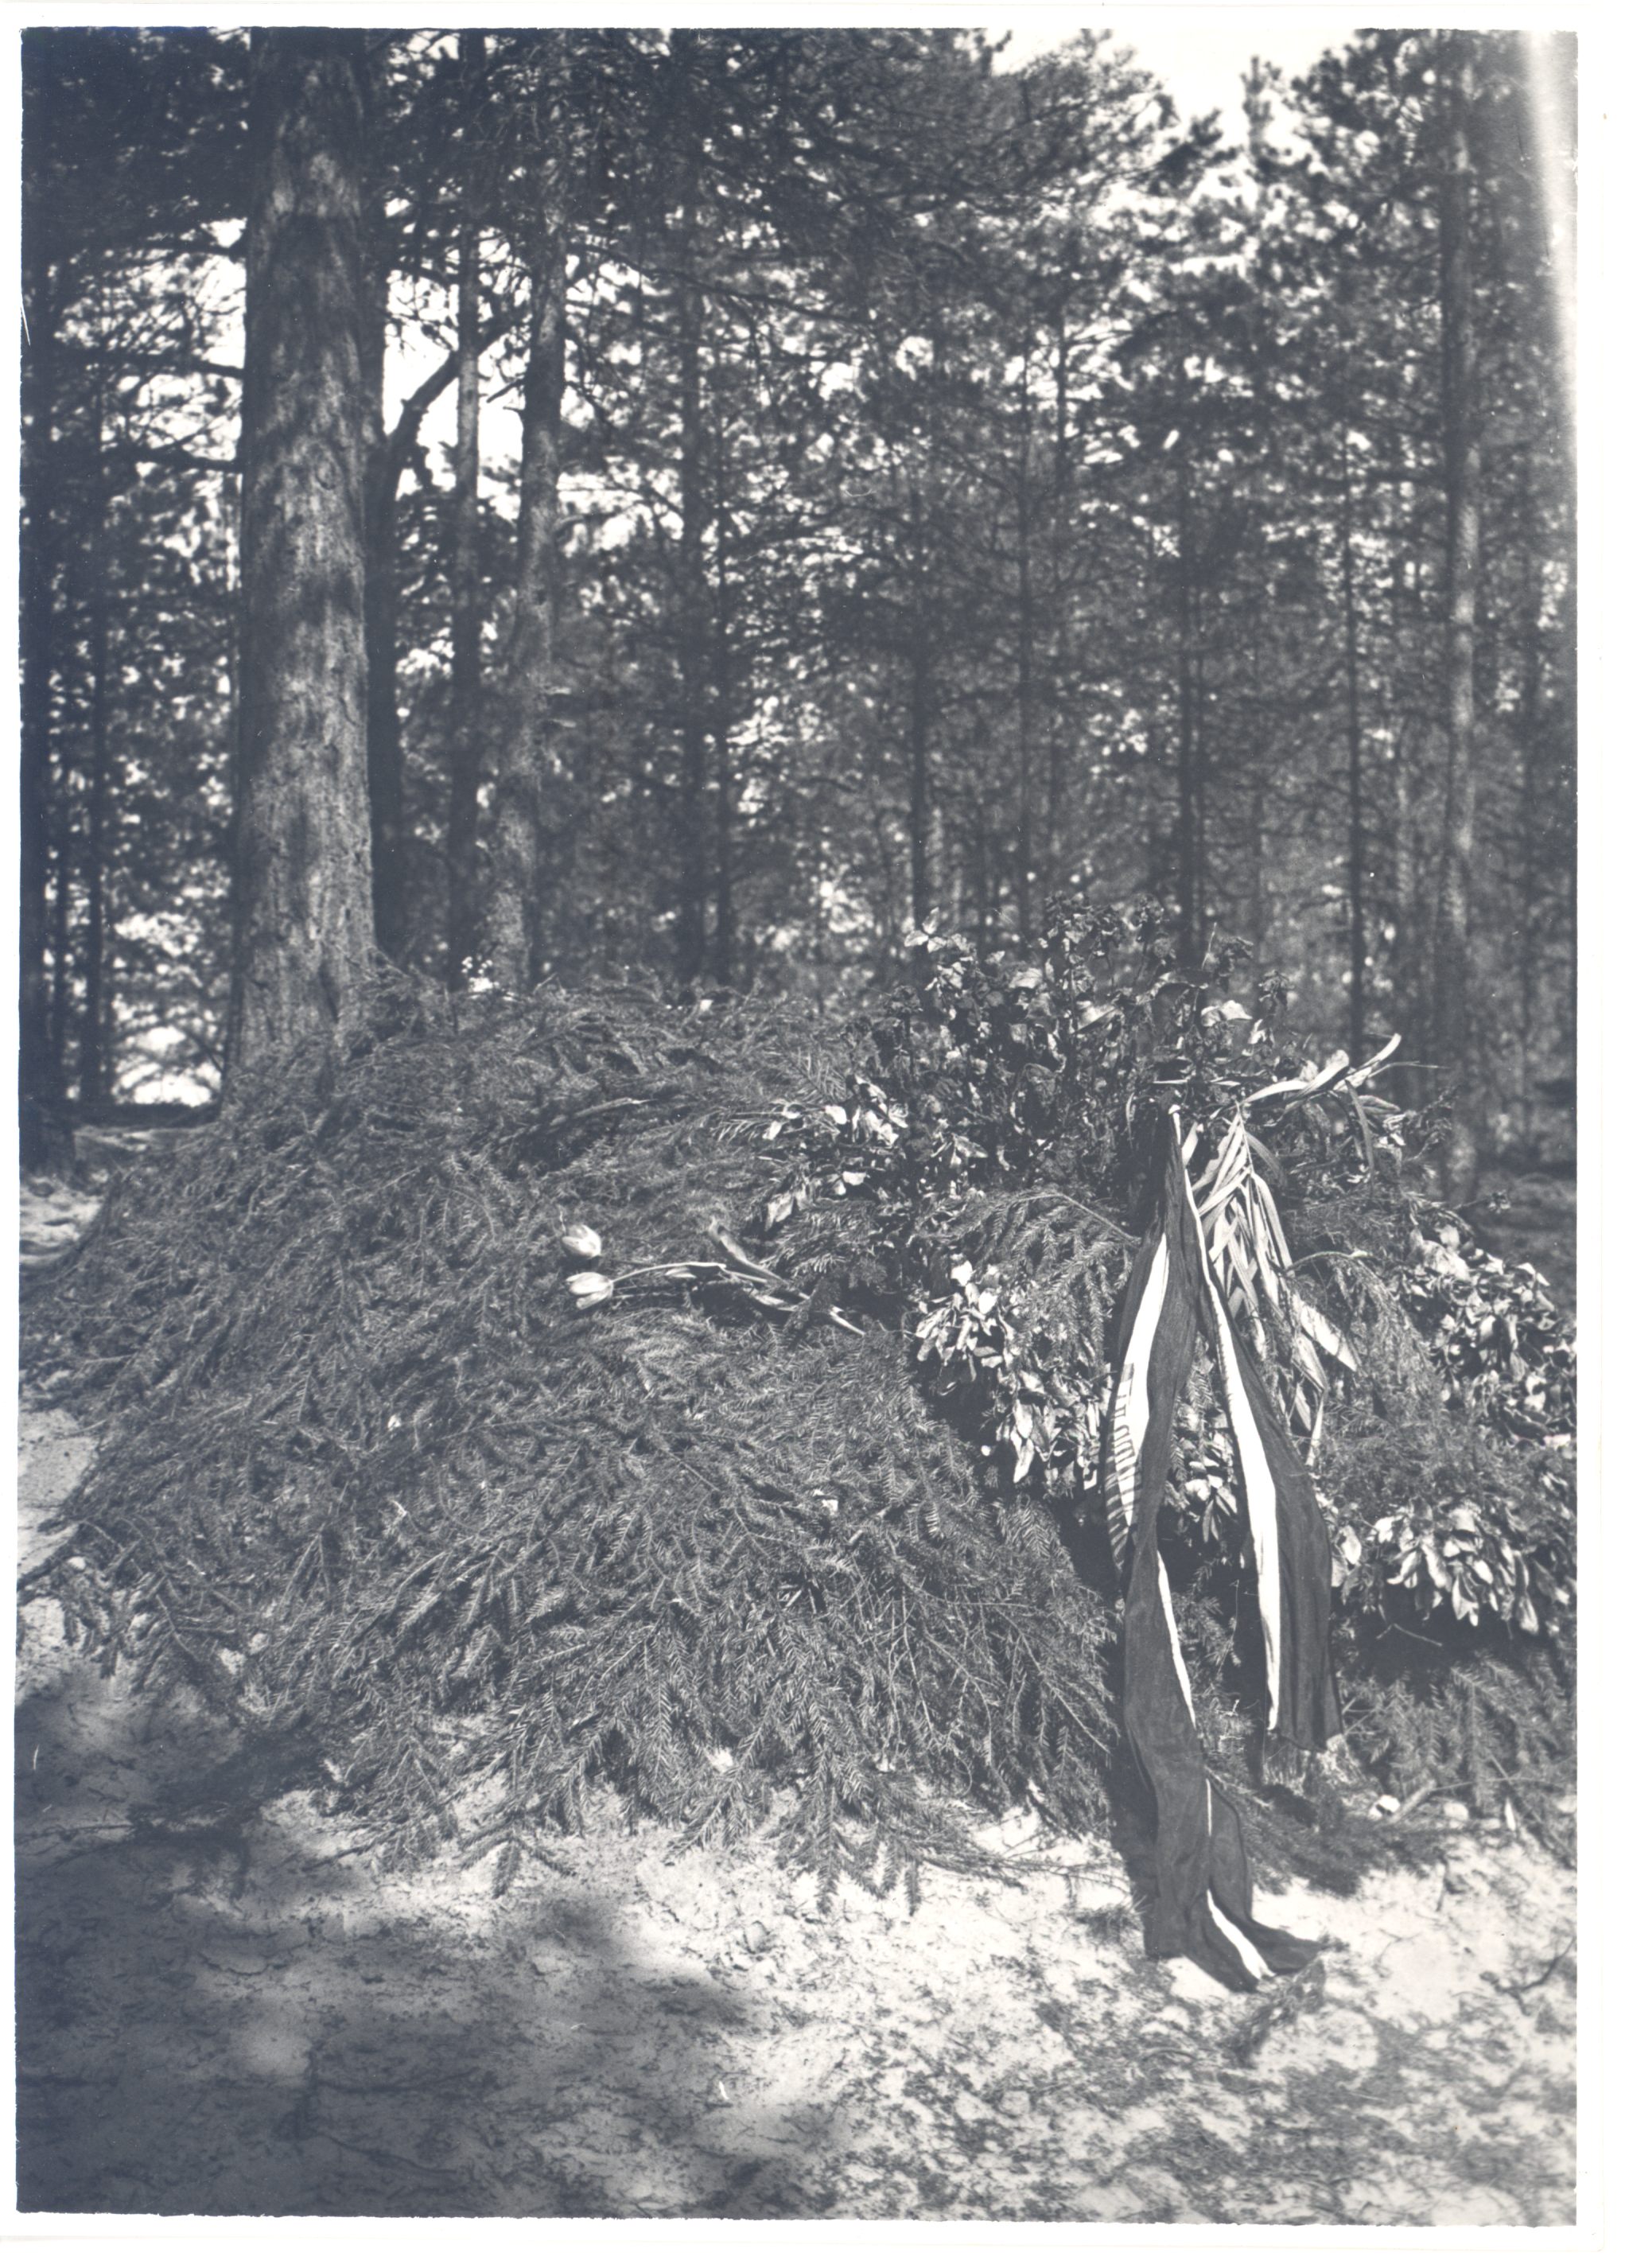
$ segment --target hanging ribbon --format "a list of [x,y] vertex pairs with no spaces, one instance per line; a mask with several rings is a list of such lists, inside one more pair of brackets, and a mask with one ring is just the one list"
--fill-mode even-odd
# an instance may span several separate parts
[[1148,1942],[1154,1955],[1192,1955],[1250,1990],[1266,1975],[1305,1967],[1318,1946],[1254,1920],[1249,1867],[1239,1817],[1205,1767],[1156,1527],[1170,1465],[1176,1408],[1202,1335],[1219,1373],[1256,1570],[1266,1664],[1268,1726],[1303,1749],[1321,1749],[1341,1726],[1329,1649],[1330,1542],[1312,1486],[1217,1278],[1188,1175],[1176,1110],[1163,1122],[1156,1204],[1122,1305],[1102,1461],[1102,1484],[1111,1539],[1124,1581],[1124,1719],[1129,1740],[1156,1801],[1155,1896]]

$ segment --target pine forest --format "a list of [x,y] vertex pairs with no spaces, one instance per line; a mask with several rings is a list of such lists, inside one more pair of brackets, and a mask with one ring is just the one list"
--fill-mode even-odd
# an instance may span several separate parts
[[[370,33],[357,57],[354,401],[366,468],[356,636],[364,650],[372,943],[386,961],[451,987],[639,975],[678,992],[792,994],[841,1013],[895,982],[930,920],[992,951],[1034,938],[1050,897],[1167,905],[1189,967],[1223,933],[1285,975],[1294,1018],[1362,1057],[1398,1029],[1410,1100],[1454,1095],[1464,1145],[1522,1163],[1566,1152],[1574,1024],[1572,464],[1564,313],[1567,168],[1533,129],[1533,70],[1519,34],[1367,33],[1294,84],[1258,66],[1235,144],[1214,119],[1181,125],[1158,85],[1097,33],[1009,70],[978,33]],[[30,1116],[212,1096],[230,1023],[232,775],[239,721],[244,251],[250,192],[247,35],[52,29],[26,38],[23,1003]]]

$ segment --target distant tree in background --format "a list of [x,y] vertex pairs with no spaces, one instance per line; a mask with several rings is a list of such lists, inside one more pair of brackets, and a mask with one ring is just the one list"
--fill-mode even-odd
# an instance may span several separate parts
[[[57,464],[54,426],[57,334],[64,279],[51,231],[51,188],[57,166],[56,90],[50,70],[33,74],[25,109],[24,316],[28,327],[21,382],[22,418],[20,835],[19,1063],[21,1160],[26,1170],[43,1167],[52,1154],[63,1090],[63,1064],[53,1045],[48,924],[54,820],[52,684],[55,643]],[[41,59],[38,47],[25,50],[29,63]]]
[[476,123],[487,61],[484,34],[469,31],[458,35],[460,152],[457,190],[456,290],[457,431],[453,471],[450,555],[446,572],[451,592],[451,721],[446,821],[446,970],[450,986],[461,987],[479,947],[478,867],[479,796],[483,764],[483,651],[484,584],[481,561],[480,468],[482,297],[481,226],[484,210]]
[[1507,1144],[1532,1124],[1536,999],[1550,1002],[1554,1049],[1549,1076],[1570,1068],[1574,762],[1574,475],[1554,320],[1553,247],[1539,189],[1530,56],[1516,34],[1371,34],[1314,72],[1295,105],[1312,155],[1274,173],[1274,214],[1263,232],[1285,282],[1279,302],[1300,333],[1296,447],[1323,457],[1322,523],[1340,531],[1322,556],[1347,717],[1349,873],[1367,877],[1368,998],[1427,1061],[1414,1091],[1456,1086],[1462,1095],[1451,1172],[1462,1189],[1474,1177],[1476,1142]]
[[43,1122],[67,1094],[77,1110],[92,1109],[132,1060],[219,1069],[225,998],[225,755],[232,670],[234,367],[214,357],[210,279],[220,267],[218,232],[243,213],[241,48],[204,33],[117,44],[77,28],[24,36],[21,1057],[24,1158],[39,1157]]

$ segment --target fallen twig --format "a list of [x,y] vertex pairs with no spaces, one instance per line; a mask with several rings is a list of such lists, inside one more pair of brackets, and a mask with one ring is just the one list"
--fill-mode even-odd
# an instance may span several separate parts
[[1577,1938],[1574,1935],[1569,1937],[1537,1975],[1523,1982],[1500,1980],[1493,1971],[1482,1971],[1483,1979],[1495,1989],[1519,2000],[1527,1993],[1537,1989],[1549,1980],[1561,1964],[1574,1950]]

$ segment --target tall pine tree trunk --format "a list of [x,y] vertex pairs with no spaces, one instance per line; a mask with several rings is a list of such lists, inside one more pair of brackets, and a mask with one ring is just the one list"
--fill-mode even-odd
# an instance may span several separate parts
[[714,446],[715,497],[714,667],[715,824],[715,920],[712,946],[712,974],[719,987],[730,986],[735,978],[736,932],[734,818],[735,799],[732,743],[734,688],[730,549],[731,526],[727,490],[727,446],[722,400],[716,402]]
[[[21,374],[22,452],[20,807],[19,1030],[18,1057],[20,1163],[26,1172],[44,1168],[64,1139],[60,1045],[54,1042],[51,984],[47,968],[53,843],[52,711],[55,571],[53,513],[56,278],[44,237],[45,217],[31,198],[24,257],[26,336]],[[57,900],[63,902],[64,882],[59,839]],[[44,152],[30,148],[31,168],[44,169]],[[58,814],[57,832],[65,833],[65,814]]]
[[398,608],[396,521],[401,458],[385,432],[383,391],[389,271],[382,216],[376,212],[372,230],[363,338],[367,441],[365,503],[365,626],[367,678],[366,730],[374,939],[380,953],[392,961],[400,957],[405,935],[406,900],[403,873],[403,754],[397,696]]
[[679,529],[678,558],[680,868],[675,934],[675,976],[682,987],[699,978],[705,961],[709,861],[706,820],[709,659],[704,540],[709,507],[705,484],[702,347],[705,306],[697,274],[699,156],[689,77],[696,34],[675,33],[673,42],[674,114],[681,144],[682,173],[674,251],[676,273],[676,349],[679,382]]
[[1365,820],[1359,637],[1354,577],[1352,480],[1348,435],[1343,427],[1340,459],[1341,499],[1341,588],[1347,770],[1348,990],[1348,1050],[1355,1063],[1365,1059],[1367,1017],[1367,847]]
[[1249,807],[1249,936],[1256,967],[1266,964],[1270,917],[1266,880],[1266,786],[1258,774],[1251,788]]
[[1418,531],[1413,514],[1394,512],[1386,536],[1390,557],[1385,677],[1390,688],[1384,736],[1385,768],[1375,786],[1384,821],[1383,838],[1389,846],[1389,899],[1391,932],[1387,968],[1390,1024],[1404,1034],[1404,1061],[1393,1071],[1390,1090],[1411,1107],[1420,1107],[1436,1089],[1427,1063],[1434,1038],[1423,962],[1430,944],[1430,912],[1423,902],[1411,718],[1397,692],[1407,681],[1419,632],[1416,590]]
[[707,510],[704,490],[701,353],[702,298],[689,274],[681,282],[678,346],[680,384],[680,525],[678,551],[678,592],[680,730],[680,895],[675,929],[676,976],[682,985],[692,983],[701,972],[705,956],[707,879],[706,809],[708,665],[705,611],[704,534]]
[[[479,951],[477,839],[482,754],[482,647],[483,613],[479,540],[480,396],[480,236],[474,188],[467,158],[458,251],[456,434],[453,470],[452,589],[452,687],[453,714],[446,840],[448,983],[461,988]],[[484,37],[476,31],[459,34],[459,52],[468,115],[474,116],[474,95],[484,62]]]
[[1440,1070],[1458,1088],[1454,1133],[1444,1168],[1449,1197],[1463,1199],[1474,1189],[1478,1161],[1472,1086],[1475,1061],[1470,956],[1476,806],[1475,649],[1480,541],[1480,446],[1476,396],[1476,352],[1471,245],[1472,166],[1469,120],[1475,92],[1472,34],[1444,33],[1442,52],[1443,158],[1439,210],[1441,348],[1441,414],[1446,500],[1444,801],[1434,945],[1434,1055]]
[[912,923],[921,927],[932,909],[934,887],[932,852],[933,794],[931,765],[931,740],[934,705],[934,639],[929,615],[929,585],[920,500],[913,494],[914,544],[910,622],[909,760],[909,813],[910,903]]
[[1033,517],[1030,480],[1031,406],[1027,338],[1021,386],[1021,429],[1016,516],[1018,603],[1017,674],[1019,757],[1016,894],[1017,924],[1021,938],[1028,939],[1032,924],[1031,898],[1034,865],[1035,662],[1035,605],[1032,552]]
[[[1420,959],[1428,939],[1428,909],[1423,904],[1413,756],[1405,718],[1394,724],[1389,733],[1390,806],[1394,910],[1390,998],[1393,1022],[1405,1033],[1430,1039],[1431,1027]],[[1393,1081],[1393,1090],[1418,1108],[1435,1092],[1437,1082],[1430,1067],[1409,1062]]]
[[1198,972],[1204,953],[1204,826],[1199,712],[1202,695],[1198,679],[1196,570],[1186,457],[1178,468],[1178,672],[1177,759],[1178,815],[1178,948],[1183,967],[1190,973]]
[[365,623],[364,151],[366,121],[363,34],[349,31],[256,29],[250,49],[250,168],[243,417],[242,688],[234,865],[234,955],[228,1086],[295,1046],[354,1028],[372,951]]
[[1540,798],[1543,654],[1542,593],[1537,503],[1530,451],[1523,451],[1521,469],[1522,615],[1518,720],[1520,758],[1519,791],[1519,845],[1520,910],[1518,1018],[1520,1063],[1518,1101],[1524,1162],[1536,1162],[1535,1064],[1540,957],[1539,850],[1544,829]]
[[78,858],[77,831],[64,780],[56,784],[52,816],[48,1022],[51,1090],[59,1100],[66,1095],[69,1040],[73,1014],[72,982],[72,906]]
[[1055,316],[1056,335],[1053,372],[1052,490],[1050,502],[1049,593],[1052,620],[1051,683],[1047,711],[1047,764],[1043,855],[1043,871],[1048,888],[1056,889],[1065,864],[1062,844],[1063,828],[1065,725],[1063,701],[1069,659],[1069,631],[1065,585],[1070,488],[1068,297],[1061,291]]
[[1209,944],[1211,869],[1209,862],[1209,831],[1211,772],[1210,741],[1210,691],[1206,673],[1205,624],[1203,592],[1196,587],[1192,594],[1192,687],[1195,882],[1194,908],[1195,947],[1194,968],[1197,974],[1203,968]]
[[105,1100],[106,1040],[106,882],[107,818],[110,787],[110,602],[107,554],[108,530],[103,386],[100,368],[94,387],[92,543],[88,562],[89,768],[86,782],[85,854],[83,873],[85,906],[82,962],[84,976],[77,1087],[80,1117],[91,1120],[100,1115]]
[[551,33],[542,58],[543,98],[537,106],[547,142],[531,188],[534,209],[527,260],[530,305],[523,397],[520,484],[516,531],[516,591],[505,683],[505,728],[495,748],[488,945],[491,972],[498,983],[512,991],[527,991],[540,982],[543,963],[545,867],[551,806],[557,786],[552,712],[558,613],[557,536],[566,303],[565,114],[558,81],[557,33]]
[[910,540],[909,614],[909,762],[908,819],[912,922],[924,924],[945,884],[942,824],[933,761],[933,742],[940,718],[939,666],[941,634],[936,614],[935,543],[943,492],[941,475],[945,335],[943,319],[936,310],[931,323],[931,357],[925,452],[913,455],[909,492]]

